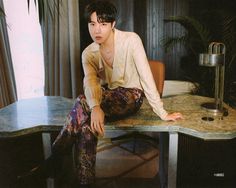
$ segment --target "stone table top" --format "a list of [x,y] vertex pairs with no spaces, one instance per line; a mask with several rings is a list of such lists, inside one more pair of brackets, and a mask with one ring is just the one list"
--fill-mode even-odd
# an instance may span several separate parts
[[[214,99],[195,95],[179,95],[162,99],[164,104],[164,108],[169,112],[181,112],[184,116],[184,120],[179,120],[174,122],[166,121],[162,121],[159,117],[155,115],[146,99],[139,112],[136,114],[124,119],[112,122],[106,122],[106,130],[122,129],[126,130],[137,131],[174,132],[177,132],[186,134],[203,139],[229,139],[236,138],[236,110],[226,105],[225,106],[228,110],[228,116],[224,116],[222,121],[220,116],[215,116],[209,112],[201,108],[201,104],[207,102],[213,102]],[[20,100],[6,107],[0,109],[0,137],[4,138],[7,137],[13,137],[41,131],[43,132],[60,130],[64,123],[66,116],[72,107],[74,100],[56,96],[44,97]],[[214,118],[214,121],[205,121],[201,118],[206,116],[210,116]]]
[[73,106],[73,100],[62,97],[47,96],[45,97],[26,99],[20,100],[1,109],[0,110],[0,137],[10,137],[19,136],[31,133],[42,131],[52,131],[61,129],[64,123],[67,114]]

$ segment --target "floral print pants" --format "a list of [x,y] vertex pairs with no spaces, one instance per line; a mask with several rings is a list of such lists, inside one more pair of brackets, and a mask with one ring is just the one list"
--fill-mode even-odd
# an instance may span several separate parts
[[[96,149],[97,145],[97,138],[90,130],[90,110],[87,103],[84,95],[80,95],[76,100],[74,106],[70,112],[67,117],[66,122],[60,133],[57,137],[53,144],[52,150],[53,154],[57,154],[60,155],[64,153],[69,153],[74,145],[77,154],[75,161],[75,170],[76,176],[80,184],[90,184],[94,182],[95,176]],[[138,111],[142,105],[143,99],[143,91],[139,89],[133,88],[127,88],[119,87],[115,89],[103,89],[102,99],[101,106],[105,114],[105,120],[109,121],[123,118]]]

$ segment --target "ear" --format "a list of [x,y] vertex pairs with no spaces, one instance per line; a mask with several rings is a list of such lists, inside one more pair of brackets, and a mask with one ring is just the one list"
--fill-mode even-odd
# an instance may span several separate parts
[[115,20],[112,24],[112,29],[114,29],[116,23]]

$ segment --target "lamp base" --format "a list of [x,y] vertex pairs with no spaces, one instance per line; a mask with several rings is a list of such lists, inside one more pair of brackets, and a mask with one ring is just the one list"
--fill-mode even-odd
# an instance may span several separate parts
[[204,103],[200,105],[202,106],[201,107],[210,112],[215,113],[223,113],[223,115],[225,111],[226,113],[227,109],[225,108],[224,107],[221,111],[218,107],[217,109],[217,105],[214,103]]

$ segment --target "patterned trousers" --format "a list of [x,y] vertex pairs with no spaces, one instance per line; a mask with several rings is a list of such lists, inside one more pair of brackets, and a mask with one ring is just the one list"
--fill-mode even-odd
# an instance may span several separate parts
[[[80,95],[76,100],[74,105],[67,117],[66,122],[53,144],[52,150],[53,154],[60,155],[71,152],[73,146],[77,152],[75,163],[75,169],[76,177],[80,184],[90,184],[94,182],[95,176],[96,149],[97,145],[97,138],[90,130],[90,110],[87,103],[84,95]],[[143,100],[143,91],[139,89],[133,88],[127,88],[120,87],[111,90],[109,89],[104,89],[102,94],[102,98],[101,107],[105,114],[105,121],[109,121],[123,118],[129,115],[133,114],[139,110],[142,104]]]

